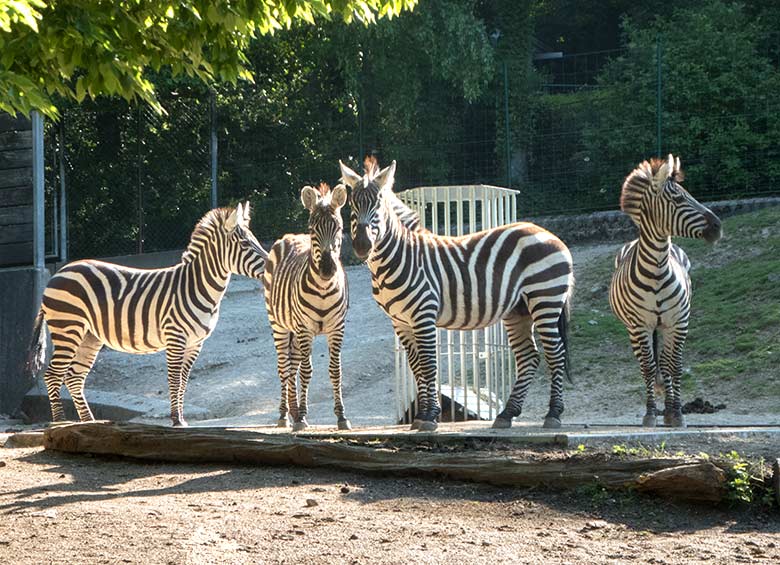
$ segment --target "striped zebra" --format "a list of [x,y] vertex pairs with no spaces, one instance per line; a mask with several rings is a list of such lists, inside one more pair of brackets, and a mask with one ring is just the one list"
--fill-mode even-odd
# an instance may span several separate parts
[[[338,184],[332,192],[324,182],[316,189],[308,185],[302,189],[301,198],[304,207],[309,211],[308,234],[289,234],[275,242],[270,252],[264,279],[266,305],[277,354],[281,391],[279,427],[288,427],[288,411],[293,420],[293,432],[307,428],[307,393],[312,374],[311,353],[314,336],[324,334],[327,338],[329,353],[329,373],[334,395],[334,409],[339,429],[351,429],[351,425],[345,414],[342,397],[341,351],[348,301],[348,289],[346,277],[340,259],[343,225],[340,211],[347,199],[346,187]],[[300,398],[297,394],[296,374],[300,375]]]
[[351,187],[351,228],[354,252],[359,259],[366,260],[372,275],[373,293],[376,301],[389,317],[400,341],[406,350],[417,387],[418,414],[411,429],[435,430],[440,412],[436,384],[436,328],[467,330],[480,329],[503,320],[516,359],[517,379],[504,409],[492,425],[498,428],[510,427],[513,417],[518,416],[539,361],[533,330],[538,330],[551,374],[551,392],[549,410],[544,421],[545,427],[558,427],[563,410],[562,379],[568,373],[567,336],[568,307],[574,284],[571,254],[564,244],[550,232],[530,223],[517,223],[461,237],[443,237],[420,228],[410,219],[413,213],[392,192],[396,166],[394,162],[380,172],[375,162],[368,164],[366,173],[362,177],[340,162],[343,181]]
[[[712,243],[721,237],[721,222],[711,211],[696,200],[680,185],[683,177],[679,159],[670,154],[666,161],[659,159],[641,162],[628,176],[622,185],[621,208],[639,228],[639,238],[625,245],[617,254],[609,295],[611,309],[627,328],[633,351],[639,362],[646,388],[646,414],[643,419],[643,426],[656,426],[655,386],[663,387],[665,397],[664,424],[677,427],[685,426],[681,409],[680,386],[683,347],[688,330],[691,297],[690,262],[684,251],[670,242],[673,236],[704,239]],[[658,352],[659,336],[663,346]]]
[[212,332],[218,320],[220,303],[232,273],[257,278],[262,278],[267,255],[249,229],[249,202],[245,206],[211,210],[199,221],[179,264],[163,269],[136,269],[94,260],[76,261],[65,266],[52,277],[44,292],[40,311],[36,319],[31,352],[31,367],[36,373],[44,363],[46,343],[44,324],[48,325],[54,349],[45,377],[53,421],[63,421],[64,415],[60,394],[63,381],[69,392],[81,421],[94,420],[84,394],[85,380],[102,346],[125,352],[141,354],[166,351],[172,424],[176,426],[187,426],[183,414],[183,399],[190,371],[206,339]]

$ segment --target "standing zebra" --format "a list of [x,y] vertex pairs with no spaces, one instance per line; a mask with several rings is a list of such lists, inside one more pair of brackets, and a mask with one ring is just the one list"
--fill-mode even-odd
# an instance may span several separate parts
[[[352,429],[349,420],[345,417],[342,396],[341,352],[348,301],[348,290],[346,278],[340,259],[343,225],[340,211],[347,199],[346,187],[338,184],[332,192],[323,182],[317,190],[308,185],[302,189],[301,198],[303,204],[310,214],[308,225],[309,234],[287,234],[272,246],[264,277],[265,299],[277,354],[281,391],[279,428],[288,426],[288,410],[293,419],[293,432],[307,428],[307,391],[312,374],[311,353],[313,337],[324,333],[327,337],[329,352],[329,373],[334,395],[334,409],[339,429]],[[300,399],[297,398],[296,373],[300,373]]]
[[568,368],[566,333],[568,307],[574,284],[571,254],[564,244],[550,232],[530,223],[517,223],[461,237],[439,236],[418,227],[410,218],[413,213],[392,193],[396,164],[394,160],[390,166],[380,171],[374,161],[362,177],[341,163],[342,178],[351,188],[351,226],[354,252],[359,259],[367,261],[371,272],[374,298],[390,318],[397,336],[406,350],[417,385],[418,414],[411,428],[435,431],[440,410],[436,386],[436,328],[467,330],[483,328],[503,320],[516,358],[517,379],[504,409],[497,417],[493,427],[510,428],[513,417],[518,416],[539,361],[533,330],[538,329],[551,375],[551,393],[549,409],[544,422],[545,427],[558,427],[563,410],[562,379]]
[[[625,245],[617,254],[609,295],[612,310],[627,328],[633,351],[639,362],[645,382],[647,411],[643,419],[643,426],[656,426],[655,384],[662,384],[665,394],[664,424],[683,428],[685,424],[681,409],[680,384],[683,345],[688,331],[691,298],[690,263],[684,251],[670,242],[672,236],[702,238],[711,243],[721,237],[721,222],[711,211],[696,200],[680,185],[683,177],[679,159],[670,154],[667,160],[655,159],[643,162],[627,176],[622,187],[621,208],[639,228],[639,238]],[[659,333],[662,341],[660,356],[657,348]]]
[[167,268],[143,270],[92,260],[76,261],[64,267],[52,277],[44,292],[40,311],[36,319],[31,356],[31,368],[37,372],[45,359],[46,336],[43,327],[45,322],[50,329],[54,350],[45,378],[53,421],[64,420],[64,414],[60,396],[63,381],[70,393],[81,421],[93,420],[93,416],[84,397],[84,386],[87,375],[103,345],[119,351],[139,354],[166,351],[172,422],[174,426],[186,426],[183,414],[183,399],[190,371],[206,339],[212,332],[218,320],[220,303],[232,273],[261,279],[267,255],[249,229],[249,202],[245,207],[212,209],[199,221],[179,264]]

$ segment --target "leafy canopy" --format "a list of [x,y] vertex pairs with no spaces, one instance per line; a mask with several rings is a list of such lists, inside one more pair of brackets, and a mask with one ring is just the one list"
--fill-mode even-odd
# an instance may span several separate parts
[[418,0],[166,0],[55,0],[47,3],[42,0],[0,0],[0,111],[28,114],[33,108],[54,119],[59,113],[52,99],[55,95],[80,102],[87,96],[118,95],[129,101],[140,98],[162,112],[147,71],[169,68],[174,76],[185,74],[208,83],[218,80],[234,83],[239,79],[252,80],[245,51],[253,38],[290,27],[296,22],[313,24],[316,18],[331,20],[337,18],[347,23],[357,20],[367,25],[382,17],[390,18],[414,7]]

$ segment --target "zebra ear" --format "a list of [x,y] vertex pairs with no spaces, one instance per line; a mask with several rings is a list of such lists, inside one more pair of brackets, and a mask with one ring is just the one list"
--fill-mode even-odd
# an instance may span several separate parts
[[396,162],[394,159],[389,166],[379,172],[374,178],[375,182],[379,185],[380,189],[387,189],[392,191],[392,187],[394,182],[394,177],[396,169]]
[[347,196],[347,189],[343,184],[339,184],[333,189],[331,199],[331,205],[336,211],[343,207],[346,202]]
[[350,188],[354,188],[363,178],[350,168],[348,167],[340,160],[339,163],[341,171],[341,180],[349,186]]
[[246,201],[244,205],[243,212],[243,219],[242,223],[246,225],[248,225],[250,221],[250,202]]
[[230,232],[234,231],[239,222],[243,220],[243,207],[240,202],[235,209],[231,213],[228,217],[224,224],[226,231]]
[[304,186],[301,192],[301,200],[304,207],[311,212],[313,212],[319,199],[319,194],[317,190],[310,186]]

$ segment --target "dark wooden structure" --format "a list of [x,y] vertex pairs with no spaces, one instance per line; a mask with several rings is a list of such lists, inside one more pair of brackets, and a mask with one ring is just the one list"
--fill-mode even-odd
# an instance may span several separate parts
[[33,112],[32,120],[0,113],[0,413],[13,414],[17,411],[25,394],[33,385],[35,376],[26,369],[27,354],[32,332],[34,318],[39,306],[41,294],[48,276],[44,261],[43,118]]
[[33,143],[32,126],[30,120],[22,117],[13,117],[7,114],[0,114],[0,268],[11,266],[33,266],[33,242],[34,238],[33,223]]

